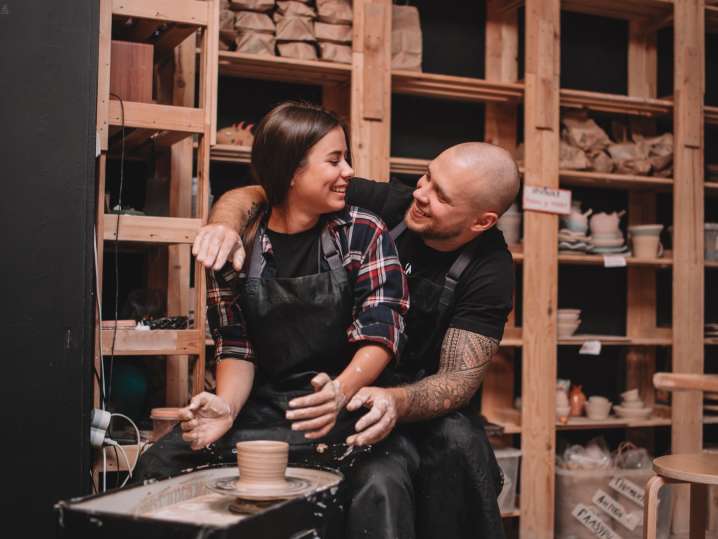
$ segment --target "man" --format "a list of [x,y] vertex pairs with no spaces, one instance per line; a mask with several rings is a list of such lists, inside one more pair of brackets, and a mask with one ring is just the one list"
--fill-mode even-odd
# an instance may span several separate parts
[[[412,303],[406,321],[408,343],[399,367],[407,383],[396,387],[368,387],[360,390],[346,406],[350,411],[365,407],[370,410],[356,423],[356,432],[346,442],[356,445],[374,444],[388,435],[397,422],[406,423],[404,431],[415,444],[421,465],[414,480],[417,532],[418,537],[503,537],[502,524],[496,500],[500,487],[500,472],[477,415],[466,408],[479,388],[490,359],[496,353],[513,300],[513,262],[500,231],[495,228],[496,221],[513,202],[519,190],[519,172],[508,151],[486,143],[465,143],[449,148],[432,161],[414,190],[399,184],[353,179],[347,193],[347,203],[371,210],[384,219],[396,237],[397,249],[409,282]],[[237,190],[220,198],[212,213],[211,224],[201,230],[192,251],[206,267],[221,268],[230,255],[236,268],[242,267],[244,255],[239,233],[261,203],[261,193],[254,187]],[[352,480],[358,487],[372,480],[371,466]]]

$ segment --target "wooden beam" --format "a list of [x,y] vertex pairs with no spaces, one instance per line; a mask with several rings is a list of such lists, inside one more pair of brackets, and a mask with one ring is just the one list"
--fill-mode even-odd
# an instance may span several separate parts
[[352,66],[344,64],[293,59],[283,57],[265,56],[227,51],[219,51],[219,70],[222,75],[235,76],[307,84],[322,85],[330,83],[349,83],[352,72]]
[[113,339],[115,356],[169,355],[181,353],[186,354],[198,354],[200,350],[204,348],[204,332],[196,330],[152,330],[144,331],[132,329],[121,329],[115,330],[106,328],[102,333],[102,347],[104,355],[110,355],[113,350]]
[[391,19],[392,5],[389,0],[357,0],[354,4],[353,47],[353,56],[351,86],[351,121],[353,165],[357,175],[378,180],[387,181],[389,177],[389,159],[391,108]]
[[[558,220],[556,215],[528,211],[524,213],[523,336],[522,369],[522,444],[520,536],[534,539],[549,539],[554,537],[555,481],[555,394],[557,370],[557,292],[558,270],[557,242]],[[559,136],[560,0],[526,0],[525,79],[525,184],[557,188],[559,184]]]
[[124,101],[121,105],[119,100],[111,99],[109,110],[109,124],[115,126],[122,126],[124,121],[125,127],[174,131],[189,133],[202,133],[204,129],[204,111],[198,108],[182,107]]
[[96,128],[100,149],[105,152],[108,148],[108,129],[110,81],[111,39],[112,13],[112,9],[111,0],[100,0],[99,27],[98,72]]
[[[487,5],[486,40],[486,80],[492,82],[504,82],[515,83],[518,78],[518,49],[519,45],[518,24],[518,16],[515,10],[505,12],[502,8],[503,4],[502,0],[488,0]],[[484,141],[498,145],[513,153],[517,144],[517,105],[487,103],[485,115],[485,128]]]
[[344,121],[347,126],[351,125],[351,101],[350,88],[348,84],[327,84],[323,85],[322,98],[322,106],[338,115]]
[[[176,218],[129,215],[105,214],[104,219],[104,240],[114,241],[119,235],[119,241],[158,244],[192,244],[201,224],[201,220],[194,218]],[[117,223],[119,217],[119,231],[116,235]]]
[[[703,119],[705,48],[704,18],[705,13],[703,0],[683,0],[674,4],[674,116],[673,120],[675,147],[674,154],[674,195],[673,214],[674,218],[673,315],[673,373],[701,374],[704,370],[704,236]],[[702,395],[696,391],[672,395],[673,406],[672,453],[697,452],[701,450],[703,439],[702,410]],[[688,530],[689,512],[689,494],[686,488],[678,487],[675,491],[676,499],[672,532],[679,533]]]
[[113,15],[169,22],[176,22],[200,26],[207,26],[209,19],[210,2],[195,0],[112,0],[112,11]]

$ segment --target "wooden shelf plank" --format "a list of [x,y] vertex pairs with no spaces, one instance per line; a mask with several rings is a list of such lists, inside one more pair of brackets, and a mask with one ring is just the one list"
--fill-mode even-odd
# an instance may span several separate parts
[[562,0],[561,5],[561,9],[565,11],[575,12],[599,16],[623,19],[655,19],[665,17],[672,16],[673,0]]
[[502,518],[519,518],[520,516],[520,509],[516,509],[512,511],[506,511],[501,513]]
[[647,337],[631,337],[608,335],[577,334],[570,337],[559,338],[558,344],[564,346],[579,346],[588,341],[593,340],[597,340],[601,342],[602,346],[672,346],[672,337],[665,336]]
[[718,182],[710,181],[706,181],[704,185],[705,193],[708,196],[718,196]]
[[227,162],[245,164],[249,164],[251,161],[251,147],[226,144],[219,144],[211,147],[211,160],[218,162]]
[[[178,218],[130,215],[122,214],[119,220],[119,241],[159,244],[192,244],[201,224],[201,220],[196,218]],[[109,242],[117,239],[116,234],[118,214],[104,214],[104,239]]]
[[150,130],[155,132],[164,131],[176,131],[186,133],[204,133],[204,110],[197,108],[184,107],[125,101],[121,104],[119,100],[111,99],[109,106],[109,115],[108,120],[110,125],[121,127],[124,123],[125,128],[136,128]]
[[198,26],[207,26],[209,21],[209,2],[195,0],[112,0],[112,11],[113,15],[169,22],[176,22]]
[[715,125],[718,124],[718,106],[704,106],[704,116],[706,124],[711,124]]
[[577,186],[600,187],[623,189],[639,189],[672,188],[674,182],[672,178],[663,178],[659,177],[593,172],[581,171],[561,170],[559,174],[561,185]]
[[397,174],[405,174],[422,176],[425,172],[431,160],[428,159],[398,157],[390,157],[390,172]]
[[260,55],[226,51],[219,51],[219,71],[221,75],[242,77],[296,83],[322,85],[329,83],[348,83],[351,76],[351,65],[319,61],[300,60],[276,56]]
[[427,73],[416,71],[394,70],[392,74],[392,91],[396,93],[463,101],[476,102],[505,103],[517,103],[522,99],[524,91],[523,84],[517,83],[495,82],[482,79]]
[[[204,333],[196,329],[180,330],[152,330],[118,329],[115,338],[114,356],[164,355],[197,355],[204,346]],[[113,329],[103,329],[102,334],[102,355],[110,355],[112,351]]]
[[704,263],[706,268],[708,268],[713,269],[718,268],[718,261],[712,261],[706,260]]
[[710,346],[718,345],[718,337],[708,337],[704,338],[704,343],[707,345],[712,345]]
[[[569,265],[604,265],[603,255],[575,254],[559,254],[559,263]],[[662,258],[651,259],[630,257],[626,257],[627,266],[642,266],[659,268],[672,266],[672,252],[668,249]]]
[[666,115],[673,112],[673,101],[663,99],[645,98],[570,89],[560,89],[560,101],[561,107],[570,108],[586,109],[595,111],[651,117],[659,115]]

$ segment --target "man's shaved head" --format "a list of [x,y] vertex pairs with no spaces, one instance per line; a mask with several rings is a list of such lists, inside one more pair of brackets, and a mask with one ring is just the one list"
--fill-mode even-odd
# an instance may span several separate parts
[[449,158],[455,166],[460,167],[468,174],[470,181],[464,184],[465,194],[472,202],[478,211],[491,211],[500,216],[507,210],[514,201],[518,193],[520,185],[520,180],[518,168],[510,153],[501,147],[492,144],[481,142],[468,142],[453,146],[444,151],[438,158]]

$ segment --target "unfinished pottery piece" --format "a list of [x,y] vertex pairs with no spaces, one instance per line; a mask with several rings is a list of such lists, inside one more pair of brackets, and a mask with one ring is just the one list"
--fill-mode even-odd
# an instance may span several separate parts
[[645,418],[649,416],[653,409],[649,407],[645,408],[627,408],[619,405],[613,406],[615,413],[620,417],[628,419],[635,418]]
[[285,500],[305,495],[319,489],[338,485],[344,477],[339,472],[307,468],[287,467],[286,472],[286,479],[289,486],[282,490],[265,489],[259,492],[256,488],[248,489],[240,485],[240,480],[236,473],[230,476],[208,482],[207,487],[210,491],[220,494],[234,497],[239,499],[260,502],[268,501]]
[[180,408],[174,407],[165,407],[161,408],[153,408],[150,414],[150,418],[153,422],[153,429],[151,435],[151,441],[155,442],[170,432],[179,421],[179,412]]

